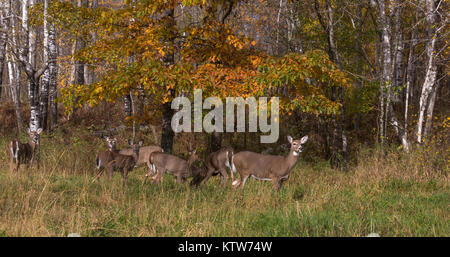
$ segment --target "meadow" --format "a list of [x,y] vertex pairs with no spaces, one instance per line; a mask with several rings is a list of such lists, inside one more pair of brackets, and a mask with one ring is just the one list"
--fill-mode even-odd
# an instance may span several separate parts
[[[59,133],[41,137],[41,167],[28,170],[23,165],[18,173],[10,174],[5,150],[0,152],[0,236],[66,236],[70,233],[78,233],[82,236],[285,236],[364,236],[373,232],[386,236],[450,236],[450,191],[448,177],[449,160],[431,150],[417,149],[409,155],[395,149],[384,150],[367,148],[361,148],[358,153],[358,162],[346,173],[330,168],[326,161],[304,162],[303,157],[309,153],[303,152],[298,163],[280,192],[273,190],[271,183],[250,179],[243,190],[231,190],[231,180],[225,188],[220,185],[218,177],[214,177],[206,184],[197,189],[190,188],[188,183],[177,185],[169,174],[165,176],[162,186],[149,183],[142,185],[146,168],[139,168],[131,171],[126,188],[122,187],[120,175],[116,172],[111,183],[104,176],[97,182],[91,182],[96,175],[95,154],[104,144],[101,139],[85,140],[74,131],[70,138]],[[10,137],[0,137],[0,146],[4,149]]]

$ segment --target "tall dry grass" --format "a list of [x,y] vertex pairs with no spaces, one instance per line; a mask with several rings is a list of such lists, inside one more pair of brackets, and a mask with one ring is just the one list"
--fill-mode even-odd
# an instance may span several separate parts
[[[364,236],[374,231],[383,236],[450,236],[450,194],[448,176],[449,166],[447,149],[415,149],[410,155],[395,149],[386,150],[363,148],[358,151],[358,164],[346,173],[331,169],[326,162],[307,163],[300,161],[280,192],[273,191],[271,183],[249,180],[243,190],[233,191],[230,186],[221,187],[218,178],[211,179],[208,184],[198,189],[192,189],[187,185],[177,185],[169,175],[165,177],[163,185],[159,187],[153,184],[141,185],[145,169],[141,168],[133,171],[125,188],[121,187],[121,177],[116,175],[111,183],[104,178],[97,182],[92,183],[95,173],[95,152],[105,144],[99,139],[90,138],[81,132],[74,131],[71,135],[56,134],[50,138],[42,136],[41,169],[20,170],[18,174],[9,174],[5,151],[0,152],[0,236],[64,236],[73,232],[86,236]],[[0,138],[0,149],[4,149],[7,139]]]

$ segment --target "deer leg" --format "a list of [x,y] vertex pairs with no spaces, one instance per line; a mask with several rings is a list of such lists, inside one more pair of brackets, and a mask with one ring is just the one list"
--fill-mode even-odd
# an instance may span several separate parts
[[112,181],[113,170],[110,166],[108,169],[107,167],[107,176],[109,181]]
[[208,168],[207,174],[204,179],[203,182],[203,184],[206,184],[209,179],[215,171],[215,169],[212,169]]
[[272,180],[273,188],[277,190],[278,192],[281,189],[282,181],[279,177],[273,177]]
[[10,166],[9,164],[10,168],[9,166],[10,172],[11,173],[13,173],[15,169],[15,164],[12,159],[10,162]]
[[225,168],[221,168],[220,170],[219,168],[219,171],[221,175],[221,185],[224,186],[226,185],[226,181],[228,180],[228,175]]
[[32,168],[33,160],[32,158],[29,162],[26,162],[25,166],[27,171],[28,170],[30,169],[31,166]]
[[239,179],[235,180],[232,184],[233,188],[236,188],[240,186],[240,188],[243,188],[249,176],[249,174],[245,174],[245,175],[241,173],[240,174],[240,175]]
[[27,167],[26,165],[27,169],[27,170],[31,167],[32,169],[34,162],[34,156],[33,156],[30,161],[31,162],[27,163]]
[[176,181],[178,184],[182,184],[183,182],[183,178],[181,172],[178,172],[176,175]]
[[[142,184],[143,186],[145,184],[149,176],[151,175],[152,171],[149,169],[147,173],[145,175],[144,180]],[[154,178],[155,177],[152,177],[152,181]]]
[[154,180],[151,182],[156,182],[157,184],[161,184],[163,172],[165,171],[158,169],[157,170],[157,174],[151,178]]
[[126,186],[128,171],[125,167],[123,170],[122,177],[123,175],[123,180],[122,178],[123,182],[123,186]]
[[243,188],[249,176],[250,175],[246,175],[243,179],[241,184],[241,188]]
[[234,189],[238,187],[242,182],[242,174],[238,174],[240,175],[239,178],[238,178],[232,182],[232,188]]

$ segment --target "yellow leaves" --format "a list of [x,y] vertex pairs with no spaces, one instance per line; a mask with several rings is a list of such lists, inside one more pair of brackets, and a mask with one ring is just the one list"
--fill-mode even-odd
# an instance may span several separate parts
[[96,94],[100,95],[103,91],[103,87],[97,87],[94,91],[93,93]]

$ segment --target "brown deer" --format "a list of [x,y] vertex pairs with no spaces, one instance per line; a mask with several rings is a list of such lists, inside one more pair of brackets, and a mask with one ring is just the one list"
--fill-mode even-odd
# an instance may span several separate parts
[[[162,177],[164,173],[168,173],[174,176],[177,183],[183,183],[187,178],[195,176],[195,172],[200,172],[200,170],[191,168],[191,167],[195,161],[200,160],[195,150],[189,152],[189,157],[187,161],[179,157],[169,154],[161,152],[154,152],[150,155],[149,162],[153,171],[157,173],[151,179],[159,184],[161,183]],[[145,184],[150,172],[148,172],[145,176],[143,184]]]
[[112,181],[112,176],[114,171],[118,171],[122,173],[123,181],[123,185],[125,186],[127,181],[128,173],[133,170],[139,158],[139,148],[143,145],[143,141],[139,141],[139,144],[134,144],[131,140],[130,144],[132,145],[133,155],[124,155],[119,153],[111,148],[109,150],[105,151],[99,153],[96,159],[97,163],[97,168],[100,170],[96,178],[98,179],[106,168],[108,179]]
[[118,153],[119,152],[116,148],[117,138],[113,138],[105,137],[108,146],[108,150],[99,152],[96,157],[96,164],[98,171],[99,169],[102,174],[104,167],[105,169],[105,164],[107,164],[113,160],[113,156],[112,152]]
[[28,127],[27,132],[29,136],[28,143],[22,144],[17,138],[12,140],[8,143],[6,151],[9,156],[10,160],[10,172],[12,173],[19,170],[20,164],[25,164],[27,169],[32,165],[33,165],[35,158],[39,169],[39,157],[36,152],[38,150],[40,141],[40,135],[42,131],[42,128],[37,129],[36,131],[31,131]]
[[272,181],[273,187],[278,190],[280,190],[283,182],[288,179],[291,171],[297,162],[299,155],[302,151],[302,145],[306,143],[308,139],[308,136],[304,136],[299,140],[293,140],[291,136],[288,136],[287,139],[291,145],[289,154],[287,156],[265,155],[247,151],[239,152],[232,157],[232,163],[231,163],[233,171],[237,171],[240,175],[239,179],[236,180],[231,184],[235,187],[241,186],[242,189],[249,176],[261,180]]
[[221,184],[225,186],[225,183],[228,179],[228,175],[226,170],[227,166],[230,170],[232,181],[234,180],[233,172],[231,168],[231,160],[233,156],[234,152],[233,147],[224,147],[219,150],[210,154],[206,160],[206,172],[196,172],[197,176],[191,181],[191,184],[198,186],[202,183],[202,180],[205,185],[210,177],[219,174],[221,175]]
[[[156,173],[155,171],[152,171],[150,163],[148,161],[151,153],[156,152],[163,152],[163,150],[160,146],[154,145],[147,145],[149,146],[144,146],[140,147],[139,154],[139,158],[136,163],[136,167],[141,167],[139,166],[147,165],[148,169],[147,173],[151,172]],[[114,151],[124,155],[133,155],[134,153],[133,149],[131,147],[118,150],[117,150],[114,145]],[[130,146],[131,144],[130,139],[129,142]]]

